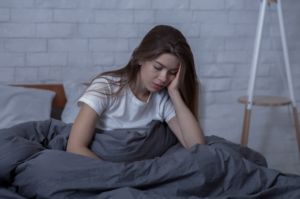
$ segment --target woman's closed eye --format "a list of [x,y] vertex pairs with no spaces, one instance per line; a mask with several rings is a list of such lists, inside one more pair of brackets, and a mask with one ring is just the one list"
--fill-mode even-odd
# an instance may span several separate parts
[[153,67],[157,70],[163,70],[161,68],[154,66]]
[[[162,71],[162,68],[154,66],[153,66],[155,69],[160,71],[161,69]],[[176,75],[178,71],[174,72],[170,72],[171,75]]]

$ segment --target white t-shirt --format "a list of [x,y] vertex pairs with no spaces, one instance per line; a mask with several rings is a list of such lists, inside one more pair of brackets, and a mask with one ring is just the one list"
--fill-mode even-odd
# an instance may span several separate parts
[[[92,90],[100,91],[106,93],[110,93],[119,89],[118,87],[110,84],[105,84],[109,82],[103,78],[98,78],[92,84],[78,101],[77,104],[80,109],[83,102],[87,104],[97,112],[99,116],[96,127],[103,130],[118,130],[122,129],[142,131],[146,130],[149,126],[152,120],[166,121],[167,122],[176,115],[172,101],[169,96],[167,89],[163,89],[158,92],[151,92],[147,102],[143,102],[136,98],[136,97],[132,92],[129,85],[126,85],[120,94],[112,97],[104,95]],[[116,81],[116,78],[112,79]]]

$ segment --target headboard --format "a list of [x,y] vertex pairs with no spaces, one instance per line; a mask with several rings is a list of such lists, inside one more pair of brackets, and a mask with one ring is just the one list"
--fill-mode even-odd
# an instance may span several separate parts
[[56,94],[55,98],[53,99],[52,106],[51,117],[57,119],[61,120],[61,115],[64,108],[66,104],[67,100],[65,94],[64,89],[62,84],[50,84],[46,85],[10,85],[13,86],[19,86],[28,88],[32,88],[48,90],[54,91]]

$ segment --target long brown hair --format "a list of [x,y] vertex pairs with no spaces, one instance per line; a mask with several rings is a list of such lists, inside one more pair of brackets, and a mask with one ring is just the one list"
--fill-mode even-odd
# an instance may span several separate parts
[[[189,45],[186,39],[180,31],[173,27],[166,25],[157,25],[147,33],[139,45],[134,50],[127,65],[122,68],[117,70],[104,72],[95,77],[90,84],[91,85],[94,80],[100,78],[106,79],[109,83],[118,87],[117,91],[113,93],[105,93],[100,91],[96,91],[102,94],[111,96],[118,95],[129,82],[136,82],[140,68],[139,61],[150,61],[165,53],[171,54],[177,57],[181,63],[181,69],[179,79],[179,90],[184,101],[195,117],[198,118],[198,95],[199,83],[195,68],[193,55]],[[115,81],[104,76],[118,77],[118,81]]]

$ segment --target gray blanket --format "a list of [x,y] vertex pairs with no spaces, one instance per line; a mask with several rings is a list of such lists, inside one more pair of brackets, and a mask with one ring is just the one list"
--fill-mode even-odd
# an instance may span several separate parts
[[209,198],[228,199],[247,198],[251,199],[258,198],[300,198],[300,176],[281,173],[276,170],[268,169],[265,158],[258,153],[250,149],[215,136],[206,137],[206,145],[196,145],[188,150],[183,148],[166,124],[158,121],[153,121],[150,128],[144,133],[123,130],[114,132],[103,131],[96,128],[94,136],[89,148],[104,160],[95,159],[79,155],[65,152],[69,134],[72,124],[66,124],[57,120],[52,119],[44,121],[23,123],[7,129],[0,129],[0,198],[109,198]]

